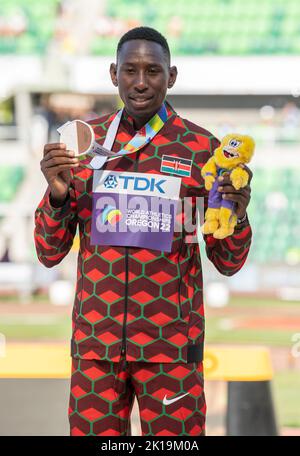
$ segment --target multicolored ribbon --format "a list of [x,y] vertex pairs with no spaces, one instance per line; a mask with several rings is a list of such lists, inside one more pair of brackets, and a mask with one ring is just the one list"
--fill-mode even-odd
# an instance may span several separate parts
[[[160,109],[141,130],[139,130],[136,134],[119,152],[113,153],[113,157],[109,154],[110,159],[136,152],[150,142],[166,123],[168,113],[164,102]],[[119,110],[111,123],[107,132],[103,146],[108,149],[111,149],[115,139],[121,119],[123,113],[123,109]],[[108,158],[108,157],[98,155],[93,153],[93,158],[87,166],[93,169],[100,169]],[[145,129],[145,134],[141,132]]]
[[164,103],[159,111],[155,114],[145,126],[145,134],[140,133],[141,130],[125,145],[123,149],[115,155],[124,155],[128,153],[132,153],[137,151],[152,140],[154,136],[158,133],[163,126],[167,119],[167,111]]

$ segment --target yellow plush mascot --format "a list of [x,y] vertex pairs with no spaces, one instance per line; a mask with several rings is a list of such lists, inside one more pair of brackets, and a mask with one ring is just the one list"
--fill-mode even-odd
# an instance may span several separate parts
[[244,187],[248,184],[249,176],[247,172],[242,165],[249,162],[253,156],[255,145],[254,139],[249,136],[237,134],[228,134],[223,138],[219,147],[215,149],[214,154],[208,161],[201,170],[201,174],[205,182],[205,188],[209,191],[208,208],[205,215],[205,222],[201,229],[204,234],[211,234],[218,239],[222,239],[233,234],[237,219],[234,209],[235,205],[233,201],[225,200],[222,197],[222,193],[218,191],[218,177],[224,173],[229,171],[232,184],[236,190]]

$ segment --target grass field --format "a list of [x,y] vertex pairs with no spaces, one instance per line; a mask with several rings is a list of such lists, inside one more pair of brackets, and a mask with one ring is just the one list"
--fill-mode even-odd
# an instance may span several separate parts
[[48,341],[57,340],[55,341],[69,340],[71,333],[71,323],[69,315],[47,315],[13,315],[1,316],[0,321],[0,332],[9,340],[20,341]]
[[[230,300],[230,304],[223,308],[206,308],[206,343],[236,343],[263,344],[272,347],[291,347],[292,343],[292,337],[295,332],[300,332],[300,313],[299,302],[295,301],[282,301],[274,299],[235,297]],[[256,327],[250,324],[254,317],[257,321]],[[249,319],[249,327],[245,327]]]
[[279,425],[287,427],[300,427],[300,401],[299,397],[300,381],[300,370],[287,370],[283,371],[275,372],[273,383],[273,392],[275,408]]
[[249,328],[239,329],[232,327],[230,319],[223,318],[211,317],[206,324],[206,343],[237,343],[258,344],[262,344],[275,347],[276,346],[280,346],[291,347],[291,338],[295,331],[287,330],[283,330],[279,331],[277,330]]

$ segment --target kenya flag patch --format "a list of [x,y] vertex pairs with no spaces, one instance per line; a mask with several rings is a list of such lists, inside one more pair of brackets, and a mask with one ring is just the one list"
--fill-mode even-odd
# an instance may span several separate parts
[[187,177],[191,176],[192,160],[184,159],[185,158],[176,157],[165,155],[163,155],[162,158],[160,171],[172,174],[174,174],[182,176],[187,176]]

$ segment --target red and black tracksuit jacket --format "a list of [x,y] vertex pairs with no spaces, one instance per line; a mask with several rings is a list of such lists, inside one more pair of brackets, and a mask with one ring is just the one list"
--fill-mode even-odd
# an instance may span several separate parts
[[[82,166],[73,169],[68,199],[61,208],[53,208],[49,202],[49,186],[35,213],[35,242],[38,259],[47,267],[52,267],[60,263],[70,250],[78,225],[80,241],[78,256],[77,283],[72,318],[71,355],[76,358],[106,360],[116,362],[125,354],[126,360],[163,363],[183,363],[203,360],[204,326],[203,284],[201,262],[198,243],[186,243],[186,231],[174,232],[171,252],[130,247],[91,245],[90,241],[91,227],[93,170]],[[219,142],[210,132],[182,118],[167,104],[168,118],[164,126],[150,143],[135,153],[107,162],[102,169],[118,171],[165,174],[160,171],[163,155],[184,158],[192,161],[191,175],[181,179],[180,199],[190,197],[193,209],[192,216],[195,217],[195,197],[204,197],[206,208],[208,196],[201,174],[201,168],[212,155]],[[252,235],[250,226],[247,221],[242,228],[236,230],[233,235],[223,240],[217,240],[210,236],[205,236],[207,256],[221,273],[228,276],[235,274],[243,266],[248,253]],[[131,117],[124,111],[113,147],[113,151],[118,151],[136,134]],[[108,127],[115,113],[88,122],[93,127],[98,143],[103,144]]]

